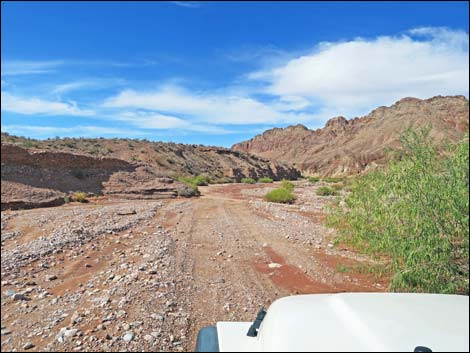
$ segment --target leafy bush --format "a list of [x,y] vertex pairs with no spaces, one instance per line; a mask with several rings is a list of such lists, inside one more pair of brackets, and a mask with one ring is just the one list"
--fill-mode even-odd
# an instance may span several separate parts
[[269,192],[265,195],[264,199],[267,201],[281,203],[291,203],[295,200],[295,196],[293,195],[292,190],[287,189],[282,187],[280,187]]
[[281,187],[292,192],[294,189],[294,185],[291,181],[284,179],[281,182]]
[[180,187],[179,187],[176,189],[178,196],[186,197],[199,196],[200,194],[200,192],[197,186],[195,185],[184,185]]
[[295,197],[293,193],[294,188],[294,184],[292,182],[283,179],[280,187],[269,192],[263,197],[266,201],[282,203],[292,203],[295,199]]
[[73,194],[73,200],[78,202],[83,203],[88,202],[87,197],[86,199],[87,195],[85,192],[77,192]]
[[322,186],[317,189],[316,194],[319,196],[336,196],[337,194],[337,193],[334,189],[327,186]]
[[200,186],[207,186],[209,182],[209,180],[207,177],[199,175],[199,176],[190,177],[186,177],[182,176],[178,178],[178,180],[189,185]]
[[468,136],[458,144],[448,145],[443,153],[439,153],[429,137],[429,128],[419,131],[407,130],[401,137],[402,149],[396,159],[383,171],[378,171],[356,179],[353,184],[352,191],[345,199],[345,207],[336,206],[328,218],[329,224],[338,228],[344,240],[361,250],[377,256],[384,255],[390,258],[389,269],[394,274],[391,280],[391,289],[395,291],[429,292],[438,293],[469,293],[469,143]]
[[273,179],[268,177],[265,177],[258,179],[258,182],[263,183],[272,183],[273,181]]
[[252,178],[242,178],[241,181],[241,183],[254,184],[256,183],[256,180]]
[[318,177],[310,176],[312,177],[308,177],[309,182],[315,183],[320,181],[320,178]]

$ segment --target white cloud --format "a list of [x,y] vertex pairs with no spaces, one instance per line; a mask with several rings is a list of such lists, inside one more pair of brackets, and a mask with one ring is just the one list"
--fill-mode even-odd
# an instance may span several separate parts
[[53,72],[60,66],[64,64],[64,62],[59,60],[51,61],[30,61],[15,60],[11,61],[2,61],[1,66],[1,76],[12,76],[16,75],[37,74],[41,74],[46,73]]
[[201,3],[197,1],[170,1],[170,3],[171,3],[178,6],[182,7],[191,8],[197,8],[201,6]]
[[141,129],[172,130],[181,130],[199,132],[204,132],[210,134],[228,134],[237,132],[214,126],[203,124],[198,124],[191,121],[172,116],[161,114],[157,112],[126,111],[118,115],[111,116],[110,119],[124,121],[133,125]]
[[[211,91],[200,91],[183,88],[188,81],[177,81],[151,90],[131,89],[124,90],[89,109],[78,107],[76,103],[59,99],[20,97],[2,91],[2,110],[31,115],[65,115],[88,116],[126,123],[140,131],[193,132],[224,134],[240,132],[226,129],[220,125],[258,125],[273,126],[302,123],[310,127],[318,127],[331,116],[343,115],[350,118],[364,114],[379,106],[391,104],[404,97],[410,96],[426,98],[436,95],[468,94],[469,77],[469,40],[466,32],[434,27],[416,28],[397,36],[383,36],[371,39],[357,38],[349,41],[320,43],[309,52],[280,52],[274,49],[251,53],[264,69],[243,75],[230,86]],[[88,90],[119,85],[108,80],[90,77],[54,86],[49,92],[57,95],[77,90]],[[10,74],[38,73],[56,68],[64,63],[60,61],[39,63],[17,61],[15,66],[8,67]],[[229,59],[242,61],[250,58],[250,53]],[[84,65],[87,63],[68,61],[65,65]],[[104,61],[87,62],[91,65],[104,65]]]
[[126,90],[104,102],[103,106],[109,108],[124,108],[145,109],[162,112],[178,116],[188,116],[192,121],[216,124],[256,124],[265,123],[296,122],[300,119],[312,119],[312,117],[288,112],[283,112],[282,109],[289,110],[294,106],[305,105],[305,99],[294,97],[287,97],[285,102],[277,106],[273,106],[250,97],[207,93],[195,93],[174,86],[164,87],[154,92],[140,92],[132,90]]
[[[104,102],[104,107],[119,109],[145,109],[176,118],[168,122],[174,125],[190,123],[225,124],[275,124],[302,123],[315,126],[333,116],[342,115],[352,117],[364,114],[381,105],[389,105],[404,97],[428,98],[435,95],[468,94],[469,74],[468,33],[461,31],[454,31],[444,28],[424,27],[414,29],[398,36],[383,36],[372,39],[357,39],[341,42],[320,43],[308,54],[285,60],[281,65],[273,66],[248,74],[249,80],[245,85],[246,89],[229,87],[216,93],[191,91],[177,86],[164,86],[152,91],[126,90]],[[256,81],[257,88],[250,87],[250,82]],[[263,98],[255,98],[255,93],[264,94]],[[166,120],[160,119],[160,125]]]
[[84,88],[88,88],[94,84],[88,81],[77,81],[75,82],[71,82],[63,84],[56,85],[52,91],[52,93],[59,94],[82,89]]
[[68,93],[74,91],[87,89],[88,90],[101,89],[125,84],[127,80],[119,79],[102,79],[94,78],[92,79],[84,79],[65,83],[56,85],[52,88],[52,93],[57,94],[61,94]]
[[323,106],[352,112],[373,108],[380,105],[390,104],[399,99],[408,96],[426,98],[436,95],[468,94],[469,76],[469,51],[468,33],[461,31],[454,31],[444,28],[427,27],[414,29],[403,35],[394,37],[384,36],[373,39],[356,39],[344,42],[321,43],[309,54],[290,60],[279,66],[258,71],[248,75],[252,80],[266,82],[265,92],[279,97],[292,96],[302,97]]
[[1,92],[1,110],[26,115],[56,115],[92,116],[96,113],[92,110],[85,110],[78,107],[76,103],[72,101],[70,102],[50,101],[34,97],[21,97],[13,95],[7,92]]
[[14,135],[24,135],[37,138],[40,138],[56,136],[73,136],[77,137],[82,136],[97,136],[108,135],[135,136],[146,135],[146,132],[138,131],[134,131],[127,129],[122,129],[97,126],[81,126],[81,125],[70,127],[43,126],[25,125],[18,125],[13,124],[9,125],[2,125],[1,130]]

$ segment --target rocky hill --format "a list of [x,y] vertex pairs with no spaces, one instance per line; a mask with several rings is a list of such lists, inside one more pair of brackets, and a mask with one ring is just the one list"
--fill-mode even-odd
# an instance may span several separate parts
[[58,205],[63,203],[66,195],[77,191],[117,197],[148,199],[175,197],[179,194],[188,194],[188,187],[176,180],[180,175],[206,175],[216,182],[238,181],[244,177],[270,177],[274,179],[295,178],[301,174],[296,169],[280,163],[273,163],[263,158],[222,148],[191,145],[156,143],[147,141],[112,139],[55,139],[42,141],[13,136],[2,133],[1,160],[1,195],[2,209],[11,208],[26,208]]
[[431,126],[430,134],[436,143],[459,140],[468,131],[469,107],[469,101],[463,96],[437,96],[429,99],[405,98],[388,107],[379,107],[366,116],[348,120],[341,116],[330,119],[322,129],[311,130],[302,125],[298,125],[268,130],[250,140],[236,144],[231,148],[235,151],[246,152],[281,162],[289,162],[299,169],[307,174],[315,174],[331,176],[342,176],[360,173],[381,164],[386,163],[385,147],[399,147],[399,136],[407,127],[416,128]]

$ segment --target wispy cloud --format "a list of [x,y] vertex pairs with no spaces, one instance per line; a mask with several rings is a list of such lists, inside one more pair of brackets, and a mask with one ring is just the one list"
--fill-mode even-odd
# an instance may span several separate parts
[[81,90],[89,90],[104,89],[110,87],[120,86],[125,85],[127,81],[123,79],[108,79],[90,78],[88,79],[83,79],[56,85],[52,88],[52,93],[57,94],[62,94],[74,91]]
[[146,58],[144,59],[137,59],[125,61],[109,60],[79,60],[75,59],[40,61],[16,60],[2,60],[1,65],[1,76],[34,75],[38,74],[55,73],[65,68],[78,67],[105,67],[128,68],[134,68],[154,66],[160,64],[159,60],[152,58]]
[[84,126],[80,125],[71,127],[41,126],[29,125],[17,125],[13,124],[11,125],[2,125],[1,127],[2,131],[15,135],[26,136],[37,138],[43,138],[56,136],[81,137],[87,136],[88,137],[111,136],[123,136],[127,137],[132,136],[139,136],[148,135],[149,133],[144,131],[136,130],[114,128],[98,126]]
[[7,92],[1,92],[1,110],[4,111],[27,115],[44,115],[59,116],[63,115],[82,116],[92,116],[96,113],[92,110],[79,108],[76,103],[72,101],[68,102],[54,101],[46,100],[34,97],[22,97],[11,94]]
[[197,8],[201,6],[201,3],[198,1],[170,1],[170,3],[171,3],[178,6],[182,7],[191,8]]
[[195,132],[201,132],[209,134],[230,134],[240,132],[238,131],[230,130],[220,127],[207,124],[202,124],[194,123],[194,121],[150,111],[142,112],[144,111],[125,111],[121,113],[113,115],[110,118],[114,120],[124,121],[141,129],[171,130]]
[[[281,111],[282,105],[264,103],[260,101],[250,97],[189,91],[181,87],[170,86],[172,87],[163,87],[156,91],[146,92],[126,90],[117,95],[106,100],[102,106],[109,108],[127,108],[142,109],[163,112],[177,117],[184,116],[196,122],[203,122],[216,125],[223,124],[237,125],[242,124],[276,123],[283,122],[293,122],[313,118],[304,114],[299,114]],[[289,104],[283,108],[293,108]]]
[[29,61],[16,60],[12,61],[2,61],[1,66],[1,76],[12,76],[16,75],[37,74],[41,74],[53,72],[57,70],[57,68],[64,64],[64,62],[59,60],[51,61]]
[[[378,106],[391,104],[397,100],[407,96],[426,98],[439,94],[446,95],[463,94],[468,96],[469,74],[468,33],[445,28],[424,27],[413,29],[395,36],[382,36],[368,39],[357,38],[347,41],[320,43],[307,52],[283,53],[269,49],[252,54],[260,64],[261,69],[254,72],[247,72],[230,85],[210,90],[189,89],[188,79],[169,81],[165,84],[139,81],[140,86],[131,86],[131,82],[121,81],[125,86],[134,88],[105,91],[106,98],[88,104],[85,108],[73,101],[60,99],[61,94],[70,93],[78,90],[90,92],[98,88],[120,86],[118,81],[89,77],[48,87],[49,92],[38,92],[40,98],[18,94],[14,85],[2,92],[2,111],[31,115],[72,116],[89,116],[129,127],[133,131],[152,133],[176,133],[227,134],[251,131],[261,126],[277,126],[302,123],[310,127],[320,127],[326,119],[339,115],[350,117],[361,115]],[[53,69],[54,65],[49,65],[23,66],[23,72]],[[249,60],[251,54],[247,52],[240,56],[227,59],[235,61]],[[56,69],[62,65],[79,65],[78,61],[65,64],[57,60]],[[104,61],[97,61],[88,65],[102,65]],[[150,60],[149,65],[157,64]]]

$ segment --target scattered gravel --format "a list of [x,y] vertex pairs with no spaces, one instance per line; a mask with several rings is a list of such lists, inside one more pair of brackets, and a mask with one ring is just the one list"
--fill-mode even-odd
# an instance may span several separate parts
[[258,262],[273,272],[286,268],[283,262],[265,255],[272,248],[283,250],[286,262],[314,274],[319,280],[351,283],[356,279],[340,278],[334,270],[319,266],[312,256],[318,245],[326,253],[350,256],[348,252],[328,247],[334,234],[315,217],[323,211],[325,200],[319,198],[307,187],[295,188],[300,200],[309,200],[290,205],[273,204],[261,200],[260,195],[266,192],[265,186],[242,191],[243,196],[229,194],[234,186],[209,187],[208,196],[198,199],[179,199],[172,201],[106,201],[101,205],[65,205],[53,208],[2,212],[2,230],[19,233],[2,241],[1,258],[2,286],[2,351],[22,350],[65,351],[193,351],[197,332],[201,327],[214,324],[218,321],[252,321],[261,306],[267,307],[274,299],[294,293],[291,289],[276,286],[267,274],[257,273],[254,264]]

